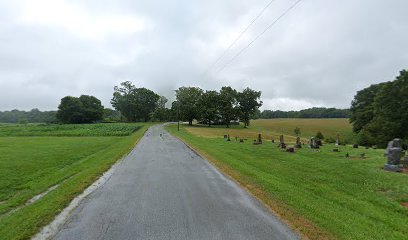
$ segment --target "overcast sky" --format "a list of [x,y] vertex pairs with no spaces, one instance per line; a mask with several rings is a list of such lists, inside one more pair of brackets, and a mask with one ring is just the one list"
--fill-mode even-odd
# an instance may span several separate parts
[[56,109],[61,98],[67,95],[76,96],[83,94],[93,95],[101,99],[105,107],[111,107],[110,102],[114,86],[126,80],[132,81],[136,86],[148,88],[173,100],[175,89],[181,86],[198,86],[204,89],[217,89],[228,84],[238,90],[248,87],[262,91],[263,109],[297,110],[315,106],[348,108],[356,91],[375,83],[392,80],[408,64],[408,0],[343,0],[339,1],[317,0],[304,0],[225,68],[219,71],[230,59],[260,33],[291,5],[296,0],[275,0],[249,30],[217,64],[213,65],[215,61],[270,0],[148,0],[117,0],[113,1],[93,0],[58,0],[12,1],[0,0],[0,110],[39,108],[44,111]]

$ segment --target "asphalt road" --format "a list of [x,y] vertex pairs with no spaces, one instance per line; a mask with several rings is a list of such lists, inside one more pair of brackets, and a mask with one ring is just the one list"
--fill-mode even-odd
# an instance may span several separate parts
[[117,168],[107,183],[89,195],[70,216],[60,231],[56,234],[55,239],[171,239],[179,240],[210,239],[229,239],[233,240],[246,239],[298,239],[298,237],[259,203],[233,182],[220,173],[206,161],[192,151],[180,141],[165,131],[162,126],[154,126],[149,129],[136,147],[123,161]]

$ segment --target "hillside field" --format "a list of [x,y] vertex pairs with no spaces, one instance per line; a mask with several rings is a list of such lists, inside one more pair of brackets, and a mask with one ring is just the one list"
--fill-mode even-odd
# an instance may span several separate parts
[[321,131],[326,138],[336,139],[337,134],[339,134],[341,142],[347,143],[349,144],[354,143],[355,135],[352,131],[352,125],[350,124],[348,119],[341,119],[264,119],[252,120],[250,125],[246,130],[240,125],[233,125],[228,129],[223,126],[213,126],[209,128],[203,125],[194,125],[190,127],[186,127],[186,130],[195,135],[205,137],[218,137],[229,133],[231,138],[248,138],[255,139],[258,134],[261,133],[263,137],[268,140],[274,139],[275,141],[279,140],[279,136],[282,134],[286,136],[286,141],[295,142],[296,137],[294,131],[295,127],[299,127],[301,132],[300,137],[305,141],[316,135],[317,131]]
[[[35,125],[1,124],[0,129],[0,239],[27,239],[34,234],[43,226],[50,222],[70,201],[92,183],[114,163],[132,149],[135,144],[141,137],[150,124],[96,124],[74,125]],[[49,188],[53,189],[37,201],[30,203],[31,199],[35,196],[46,192]]]
[[[353,148],[349,145],[339,147],[340,152],[333,152],[334,145],[326,144],[319,150],[312,150],[305,146],[294,153],[288,153],[278,148],[276,142],[265,141],[263,145],[253,145],[252,140],[258,132],[267,137],[277,138],[281,131],[285,134],[291,134],[292,128],[299,126],[304,136],[319,130],[327,136],[332,136],[338,132],[346,134],[351,130],[346,120],[279,119],[252,121],[249,129],[242,129],[241,125],[228,130],[223,127],[211,127],[182,125],[178,133],[176,125],[168,125],[168,130],[191,146],[223,172],[233,178],[272,209],[282,219],[303,235],[311,239],[408,239],[408,208],[402,206],[408,202],[408,174],[386,172],[382,168],[386,161],[383,149]],[[243,143],[234,140],[234,135],[250,137]],[[222,136],[227,133],[231,134],[232,142],[227,142]],[[346,158],[347,152],[351,158]]]

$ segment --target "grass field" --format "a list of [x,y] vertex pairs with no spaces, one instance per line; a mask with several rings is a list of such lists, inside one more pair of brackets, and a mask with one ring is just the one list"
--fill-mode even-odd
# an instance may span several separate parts
[[0,124],[0,137],[9,136],[7,137],[14,136],[127,136],[138,130],[142,126],[128,123],[116,123],[114,124],[70,124],[66,125],[50,124],[26,124],[28,125],[20,124]]
[[[209,129],[202,127],[194,127],[182,126],[179,133],[175,124],[167,127],[170,132],[184,140],[225,173],[232,177],[270,207],[283,219],[300,232],[311,239],[408,239],[408,209],[400,204],[408,201],[408,174],[385,172],[382,168],[385,162],[383,155],[384,150],[362,149],[354,149],[349,146],[340,146],[340,152],[332,152],[333,145],[326,145],[318,152],[307,148],[303,148],[295,153],[289,153],[279,150],[276,143],[266,142],[262,145],[253,145],[250,140],[243,143],[236,142],[234,139],[230,142],[225,141],[222,136],[227,130],[220,128]],[[262,120],[252,121],[252,126],[249,130],[233,129],[241,134],[251,134],[255,132],[253,128],[268,128],[279,134],[279,126]],[[294,120],[289,120],[281,130],[290,135],[290,130],[298,124],[304,134],[313,133],[317,129],[309,129]],[[346,153],[350,154],[351,158],[345,158]],[[311,124],[319,127],[321,123]],[[359,158],[364,152],[365,158]]]
[[248,138],[255,139],[259,132],[263,137],[268,140],[274,139],[276,142],[281,134],[285,135],[286,141],[295,142],[296,139],[294,131],[295,127],[299,127],[301,131],[301,138],[306,141],[311,137],[315,136],[318,131],[321,131],[326,138],[336,139],[338,133],[341,141],[347,143],[354,143],[355,135],[352,131],[352,127],[348,119],[259,119],[251,121],[251,126],[247,129],[243,129],[242,125],[232,125],[230,129],[226,129],[225,126],[214,126],[209,128],[203,125],[195,125],[186,129],[194,135],[205,137],[217,137],[222,136],[225,134],[230,134],[231,138],[239,137],[240,138]]
[[[12,125],[1,125],[0,130],[0,168],[0,239],[27,239],[34,234],[43,226],[50,222],[71,200],[93,182],[114,163],[131,149],[150,124],[97,124],[95,125],[53,125],[49,126],[33,125],[24,126]],[[27,201],[39,194],[43,193],[53,186],[58,186],[36,202],[26,205]],[[121,137],[117,136],[104,136],[107,135],[126,135]]]

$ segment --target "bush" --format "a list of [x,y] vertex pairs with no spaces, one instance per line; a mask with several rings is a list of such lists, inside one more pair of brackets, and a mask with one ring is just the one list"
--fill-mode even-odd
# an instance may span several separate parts
[[316,138],[322,140],[326,139],[325,138],[323,134],[321,133],[323,132],[318,131],[315,137]]
[[360,131],[357,137],[357,143],[362,146],[369,146],[376,145],[376,144],[372,136],[367,131],[363,129],[364,130]]
[[325,142],[328,143],[335,143],[336,141],[334,138],[330,137],[329,137],[325,139]]

